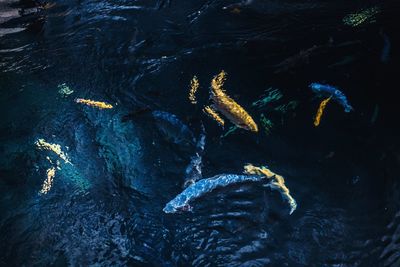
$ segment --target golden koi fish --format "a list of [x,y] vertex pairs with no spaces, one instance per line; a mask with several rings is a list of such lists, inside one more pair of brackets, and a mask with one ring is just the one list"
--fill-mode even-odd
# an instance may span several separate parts
[[191,81],[190,84],[189,99],[192,104],[196,104],[197,102],[196,97],[196,93],[199,87],[199,81],[197,77],[198,76],[194,76]]
[[226,79],[226,72],[222,70],[218,75],[214,76],[211,83],[211,98],[214,103],[213,107],[220,112],[232,122],[232,123],[241,128],[255,132],[258,132],[258,127],[250,115],[237,103],[231,98],[227,95],[222,87]]
[[203,109],[204,112],[216,121],[219,125],[224,126],[224,121],[214,109],[211,108],[213,107],[207,106]]
[[108,104],[104,102],[89,100],[90,99],[86,99],[79,98],[74,101],[77,103],[81,103],[89,106],[96,107],[102,109],[111,109],[114,107],[110,104]]
[[47,194],[50,190],[52,186],[54,177],[56,172],[56,169],[53,167],[52,167],[47,170],[47,177],[45,181],[43,182],[42,189],[38,192],[41,194]]
[[244,166],[244,173],[249,174],[263,175],[267,178],[272,180],[269,185],[272,189],[276,189],[281,193],[282,197],[286,199],[288,202],[290,206],[290,213],[291,215],[296,208],[297,208],[297,204],[295,200],[290,194],[290,190],[286,187],[284,178],[282,176],[275,173],[265,167],[258,167],[252,165],[252,164],[248,164]]
[[317,113],[314,120],[314,125],[315,127],[319,126],[321,118],[323,114],[325,108],[329,101],[330,101],[331,97],[328,98],[322,101],[321,102],[318,109]]
[[38,148],[42,150],[48,150],[53,152],[56,154],[67,163],[71,164],[72,165],[68,156],[68,155],[61,150],[61,146],[58,144],[54,144],[46,142],[44,139],[38,139],[35,143]]

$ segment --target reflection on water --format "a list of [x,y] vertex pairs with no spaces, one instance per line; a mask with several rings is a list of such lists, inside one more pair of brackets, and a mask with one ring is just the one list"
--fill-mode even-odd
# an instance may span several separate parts
[[[398,56],[398,3],[393,0],[361,2],[315,0],[311,1],[133,1],[97,0],[42,2],[23,0],[9,0],[0,2],[0,166],[0,265],[11,266],[53,265],[146,266],[399,266],[399,172],[400,160],[397,100],[393,95],[393,84],[397,84]],[[278,191],[263,186],[262,182],[242,183],[216,189],[193,200],[193,212],[166,214],[161,210],[185,187],[205,177],[235,173],[250,161],[258,166],[266,162],[284,178],[291,195],[299,205],[295,212],[289,216],[287,202]],[[249,126],[222,104],[212,108],[226,117],[225,126],[231,122],[238,126],[222,128],[206,117],[202,109],[216,101],[210,100],[210,79],[223,68],[230,75],[223,85],[235,103],[245,108],[254,123]],[[307,86],[316,81],[341,87],[354,110],[348,113],[331,101],[318,128],[311,125],[320,100]],[[241,128],[256,128],[259,132],[251,132]]]

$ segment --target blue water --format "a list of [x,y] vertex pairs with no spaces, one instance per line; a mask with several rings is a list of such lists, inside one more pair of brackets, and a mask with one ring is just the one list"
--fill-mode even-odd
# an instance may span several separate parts
[[[42,2],[25,0],[0,1],[0,245],[0,266],[333,266],[400,266],[400,201],[400,150],[398,116],[399,22],[400,5],[394,1],[260,1],[183,1],[163,0],[155,1],[95,0]],[[206,133],[206,145],[202,157],[202,174],[205,179],[223,173],[241,174],[245,164],[266,165],[283,177],[298,206],[292,215],[288,214],[287,204],[280,194],[258,182],[243,183],[215,190],[192,202],[192,212],[166,215],[162,210],[167,203],[183,190],[186,169],[196,151],[195,138],[200,138],[202,123]],[[209,103],[210,80],[223,69],[229,74],[225,86],[228,94],[250,113],[260,128],[257,134],[240,129],[221,139],[232,125],[227,119],[224,130],[201,111]],[[346,114],[338,103],[330,101],[318,128],[314,127],[313,118],[321,100],[307,86],[314,81],[341,88],[354,110]],[[74,165],[61,163],[48,194],[39,194],[48,169],[58,158],[54,153],[37,149],[34,142],[41,138],[60,145]],[[342,20],[347,15],[376,5],[380,10],[374,19],[356,27],[345,25]],[[278,88],[283,98],[261,108],[252,106],[268,88]],[[77,97],[112,103],[114,109],[102,110],[75,103]],[[192,105],[188,99],[189,84],[194,74],[199,78],[198,105]],[[154,111],[169,112],[178,118],[186,127],[155,118]],[[261,126],[261,113],[274,124],[268,135]],[[59,94],[59,85],[65,84],[74,92],[69,95]]]

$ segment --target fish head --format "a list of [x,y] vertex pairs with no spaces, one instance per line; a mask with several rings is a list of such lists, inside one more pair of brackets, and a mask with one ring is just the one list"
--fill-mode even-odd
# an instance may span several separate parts
[[250,121],[246,123],[245,122],[237,124],[238,127],[240,128],[254,132],[258,132],[258,128],[257,124],[253,121]]
[[163,208],[163,212],[166,213],[173,213],[177,212],[177,210],[172,203],[167,203],[165,207]]
[[310,87],[312,91],[317,92],[321,92],[323,86],[321,84],[317,83],[312,83],[308,86]]

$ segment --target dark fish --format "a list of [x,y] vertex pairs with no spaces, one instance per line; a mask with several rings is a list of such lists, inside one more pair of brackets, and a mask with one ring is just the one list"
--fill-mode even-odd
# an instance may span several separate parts
[[137,109],[133,111],[127,115],[123,116],[122,118],[122,122],[125,122],[129,120],[132,120],[139,116],[147,113],[151,111],[152,110],[148,107],[143,107],[138,109]]
[[388,36],[387,36],[381,29],[380,34],[382,37],[384,42],[380,58],[381,62],[386,63],[389,61],[390,51],[391,47],[391,43]]
[[187,125],[182,122],[176,115],[163,111],[152,111],[152,115],[156,122],[156,124],[160,132],[169,140],[176,144],[191,145],[195,145],[196,141],[192,132]]
[[356,57],[354,56],[346,56],[344,57],[339,61],[328,66],[330,68],[338,67],[342,66],[347,65],[354,62],[356,59]]
[[286,59],[280,63],[276,65],[277,70],[273,73],[280,73],[288,71],[296,67],[307,64],[309,63],[309,59],[312,53],[316,51],[319,47],[320,46],[315,45],[310,48],[301,51],[297,54]]

